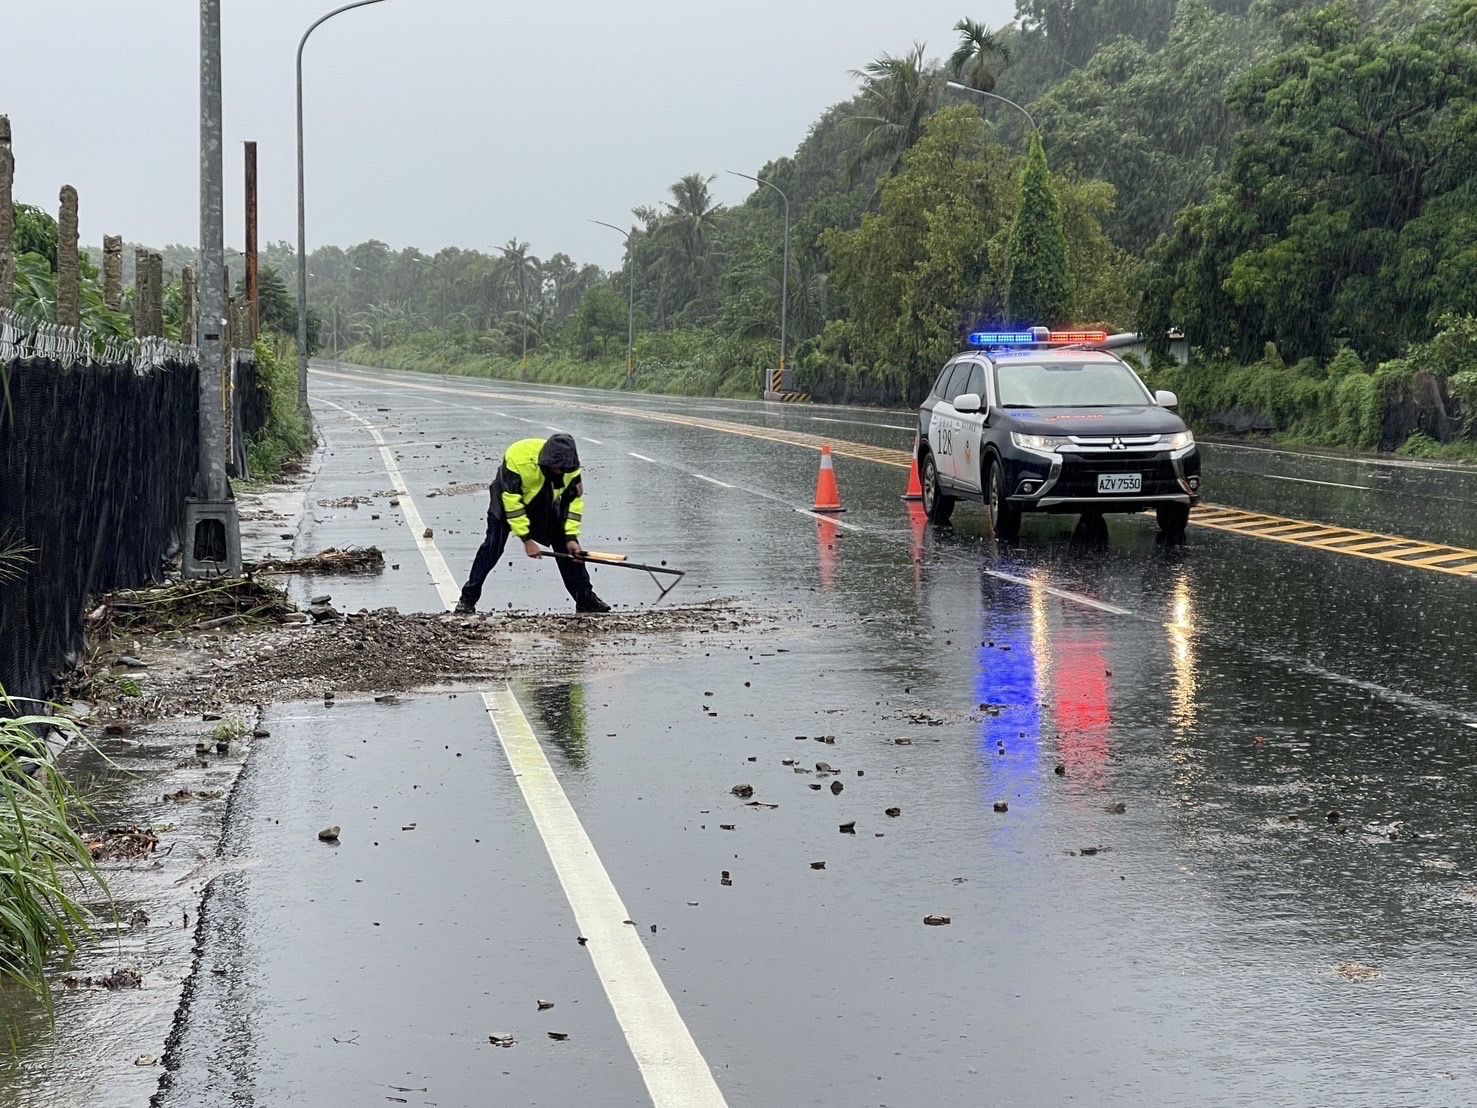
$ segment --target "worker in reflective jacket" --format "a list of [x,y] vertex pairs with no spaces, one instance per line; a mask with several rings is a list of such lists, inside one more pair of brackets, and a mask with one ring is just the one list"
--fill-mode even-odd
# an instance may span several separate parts
[[455,611],[464,614],[474,612],[487,576],[500,559],[510,534],[522,541],[528,558],[542,557],[542,544],[571,557],[556,560],[561,577],[579,612],[607,612],[611,608],[594,593],[588,573],[580,557],[583,552],[579,542],[583,509],[583,492],[581,468],[575,443],[569,434],[557,433],[546,439],[531,438],[514,442],[507,450],[492,485],[486,537],[478,551]]

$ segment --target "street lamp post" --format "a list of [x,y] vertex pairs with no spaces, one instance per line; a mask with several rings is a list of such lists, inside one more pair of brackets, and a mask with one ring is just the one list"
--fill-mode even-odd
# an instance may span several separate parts
[[780,354],[778,375],[771,380],[768,392],[778,392],[791,385],[787,378],[788,367],[787,356],[787,323],[790,223],[790,208],[787,194],[777,186],[756,176],[736,171],[727,171],[731,174],[753,181],[778,193],[783,201],[784,225],[780,325]]
[[1034,119],[1026,108],[1013,100],[995,93],[976,88],[956,81],[946,81],[948,87],[976,94],[985,97],[1003,102],[1015,108],[1023,114],[1030,124],[1033,131],[1039,135],[1040,130]]
[[324,14],[310,25],[301,38],[296,54],[296,91],[298,239],[298,306],[299,404],[305,414],[308,410],[307,387],[308,361],[308,323],[305,215],[303,112],[303,52],[309,36],[322,24],[338,14],[383,0],[356,0]]
[[634,386],[635,374],[634,349],[634,257],[630,245],[631,233],[606,222],[592,219],[589,221],[615,231],[622,236],[626,243],[626,264],[628,279],[628,348],[626,385],[628,389]]

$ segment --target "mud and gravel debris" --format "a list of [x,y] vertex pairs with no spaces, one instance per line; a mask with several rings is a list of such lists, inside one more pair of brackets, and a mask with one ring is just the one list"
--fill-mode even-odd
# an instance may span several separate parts
[[1382,970],[1375,966],[1353,962],[1343,962],[1333,966],[1332,971],[1335,976],[1347,981],[1360,982],[1376,980],[1383,976]]
[[158,847],[158,835],[150,829],[131,826],[124,828],[109,828],[87,840],[86,844],[93,861],[137,860],[151,855]]
[[385,560],[380,548],[371,547],[329,548],[311,556],[293,559],[268,558],[247,567],[251,572],[267,574],[370,574],[384,572]]
[[[462,617],[446,613],[406,614],[390,608],[350,613],[340,618],[307,621],[277,590],[269,590],[276,620],[182,631],[169,619],[167,633],[150,635],[142,627],[129,630],[152,663],[135,690],[121,691],[115,682],[96,680],[113,648],[105,640],[73,678],[71,692],[104,707],[109,719],[155,719],[222,711],[236,706],[322,698],[327,690],[340,697],[406,692],[449,683],[474,683],[525,675],[544,681],[572,678],[597,667],[618,666],[649,655],[653,637],[679,643],[691,636],[702,636],[705,647],[717,638],[761,622],[730,600],[590,615],[514,612]],[[267,588],[254,582],[233,582],[256,589]]]
[[489,488],[486,483],[454,483],[447,486],[430,490],[427,494],[428,498],[464,495],[472,493],[488,494]]
[[318,507],[329,508],[352,508],[356,509],[361,505],[371,503],[374,498],[370,496],[360,495],[351,495],[332,499],[321,499],[317,501]]
[[103,989],[111,991],[140,988],[142,984],[142,976],[134,966],[125,965],[116,968],[108,974],[96,977],[91,976],[83,977],[72,975],[63,978],[63,985],[68,989],[89,988]]

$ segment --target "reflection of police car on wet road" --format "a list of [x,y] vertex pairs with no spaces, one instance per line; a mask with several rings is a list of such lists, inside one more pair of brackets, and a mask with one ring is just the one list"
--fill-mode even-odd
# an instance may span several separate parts
[[942,370],[919,411],[918,463],[926,511],[933,522],[947,523],[957,499],[981,500],[988,506],[994,535],[1007,542],[1017,537],[1023,512],[1080,513],[1089,518],[1105,513],[1154,510],[1164,533],[1181,536],[1200,491],[1199,457],[1192,434],[1170,409],[1178,402],[1171,392],[1152,394],[1127,364],[1100,346],[1107,338],[1102,332],[1052,332],[1039,328],[1018,332],[982,332],[970,336],[971,349],[954,357]]

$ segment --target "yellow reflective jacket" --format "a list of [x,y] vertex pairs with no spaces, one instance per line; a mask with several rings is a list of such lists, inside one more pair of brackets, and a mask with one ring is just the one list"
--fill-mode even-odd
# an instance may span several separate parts
[[530,438],[514,442],[507,450],[493,486],[505,520],[516,537],[525,541],[531,532],[531,518],[557,525],[562,524],[564,534],[574,538],[581,533],[583,505],[582,470],[578,469],[554,479],[547,478],[538,461],[545,439]]

